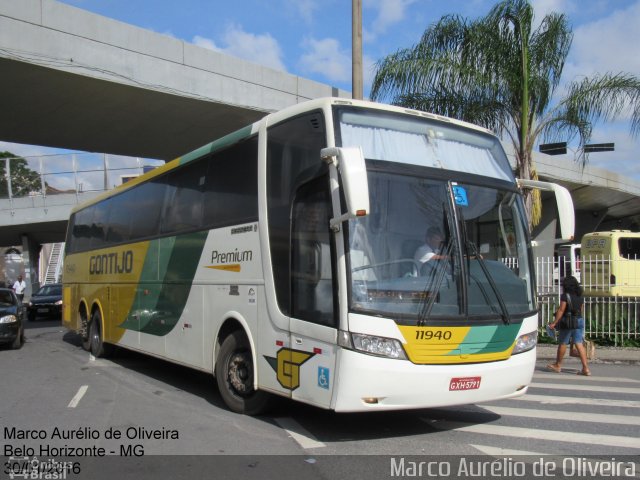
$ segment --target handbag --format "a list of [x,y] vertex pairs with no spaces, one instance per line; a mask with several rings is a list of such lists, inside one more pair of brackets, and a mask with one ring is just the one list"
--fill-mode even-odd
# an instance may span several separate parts
[[578,328],[578,321],[579,315],[573,315],[573,308],[571,298],[571,294],[567,293],[566,296],[566,300],[568,308],[566,309],[564,314],[562,318],[559,323],[559,328],[563,330],[572,330]]
[[[592,360],[596,357],[595,348],[595,343],[592,341],[585,338],[583,344],[586,352],[586,356],[588,360]],[[570,346],[570,353],[569,353],[571,357],[580,357],[576,344],[572,342]]]
[[578,349],[575,343],[571,342],[570,347],[569,355],[572,357],[576,357],[578,358],[580,357]]

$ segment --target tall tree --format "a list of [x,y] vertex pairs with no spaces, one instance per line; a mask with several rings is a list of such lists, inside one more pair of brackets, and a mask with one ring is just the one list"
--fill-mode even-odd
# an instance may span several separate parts
[[10,171],[12,194],[15,197],[25,196],[32,192],[40,192],[42,188],[39,172],[30,169],[26,160],[8,151],[0,152],[0,198],[6,198],[8,195],[8,187],[6,171],[6,159],[10,158]]
[[[534,28],[534,11],[528,0],[505,0],[498,3],[486,16],[473,21],[454,15],[447,15],[428,28],[415,46],[397,51],[378,62],[371,93],[373,100],[389,100],[395,104],[461,119],[489,128],[512,142],[516,158],[516,176],[526,179],[537,179],[532,153],[539,140],[579,140],[578,160],[584,165],[588,158],[581,148],[589,142],[595,122],[610,120],[630,111],[631,135],[640,133],[640,79],[627,73],[605,73],[575,81],[569,85],[565,96],[558,99],[554,97],[573,38],[572,30],[564,14],[547,14],[538,27]],[[542,216],[538,191],[524,191],[525,201],[531,225],[536,225]]]

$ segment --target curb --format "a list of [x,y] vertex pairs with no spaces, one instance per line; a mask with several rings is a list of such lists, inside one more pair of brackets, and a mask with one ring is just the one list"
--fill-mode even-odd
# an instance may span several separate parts
[[[620,364],[640,365],[640,348],[604,347],[596,346],[595,351],[595,358],[589,360],[589,363]],[[557,344],[539,344],[537,347],[537,360],[556,360]],[[571,359],[567,353],[565,356],[565,360]]]

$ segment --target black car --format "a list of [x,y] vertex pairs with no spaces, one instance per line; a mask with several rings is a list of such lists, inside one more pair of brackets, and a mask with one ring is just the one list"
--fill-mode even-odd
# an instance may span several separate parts
[[43,286],[32,295],[28,305],[28,316],[30,321],[34,321],[39,316],[61,318],[62,298],[62,284],[48,284]]
[[13,349],[17,349],[21,348],[24,342],[24,327],[23,323],[24,309],[22,303],[17,297],[13,290],[4,288],[0,288],[0,345],[10,344]]

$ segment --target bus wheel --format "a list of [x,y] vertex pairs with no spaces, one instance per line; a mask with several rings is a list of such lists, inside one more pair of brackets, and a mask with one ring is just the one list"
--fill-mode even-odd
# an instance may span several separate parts
[[98,310],[92,315],[92,319],[89,328],[89,334],[90,352],[97,358],[110,356],[114,347],[109,344],[105,344],[103,341],[102,327],[101,316]]
[[216,378],[220,393],[225,403],[232,411],[249,415],[256,415],[265,411],[270,405],[272,397],[269,393],[258,390],[254,390],[253,385],[254,380],[253,363],[250,347],[246,338],[242,332],[236,331],[226,337],[221,346],[215,368]]
[[84,315],[82,315],[81,320],[83,324],[83,328],[84,332],[81,337],[81,344],[82,348],[86,351],[90,351],[91,347],[91,338],[89,328],[90,328]]

